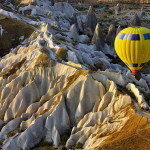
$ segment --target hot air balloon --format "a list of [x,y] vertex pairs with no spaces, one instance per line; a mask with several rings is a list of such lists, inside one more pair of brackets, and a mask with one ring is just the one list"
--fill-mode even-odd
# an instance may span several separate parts
[[117,54],[123,62],[127,65],[134,75],[134,77],[136,73],[141,70],[141,69],[144,65],[146,63],[150,60],[150,29],[144,27],[136,26],[134,27],[130,27],[126,28],[119,32],[115,39],[115,49]]

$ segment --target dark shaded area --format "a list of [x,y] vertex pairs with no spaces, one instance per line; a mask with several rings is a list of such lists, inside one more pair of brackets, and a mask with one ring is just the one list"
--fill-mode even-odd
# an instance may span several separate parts
[[22,36],[24,36],[24,39],[28,38],[33,32],[34,31],[32,27],[29,25],[18,20],[14,19],[11,18],[3,15],[0,15],[0,25],[2,26],[3,32],[2,37],[0,34],[0,55],[1,57],[9,53],[11,48],[14,48],[19,45],[22,41],[21,39],[18,39]]

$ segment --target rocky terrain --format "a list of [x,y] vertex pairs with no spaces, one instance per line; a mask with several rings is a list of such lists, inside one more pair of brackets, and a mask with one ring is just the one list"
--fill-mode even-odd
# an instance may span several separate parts
[[[103,7],[85,9],[80,11],[67,2],[62,2],[54,3],[54,1],[44,0],[43,1],[37,0],[33,2],[29,0],[15,1],[11,0],[1,1],[0,16],[0,41],[1,45],[0,52],[0,149],[4,150],[55,149],[92,149],[121,150],[138,149],[146,150],[150,149],[150,84],[149,65],[145,66],[140,80],[136,80],[128,69],[117,56],[114,49],[114,40],[118,32],[124,27],[141,23],[142,26],[149,26],[150,15],[147,7],[134,9],[125,9],[125,5],[118,5]],[[141,16],[142,12],[146,13]]]

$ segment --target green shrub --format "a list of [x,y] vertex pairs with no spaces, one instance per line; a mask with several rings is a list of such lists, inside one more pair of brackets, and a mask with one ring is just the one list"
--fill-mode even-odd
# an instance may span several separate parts
[[59,48],[56,53],[56,56],[57,60],[61,62],[62,60],[66,61],[67,55],[67,50],[62,48]]
[[67,148],[66,147],[62,147],[62,149],[60,150],[67,150]]
[[40,143],[35,146],[36,147],[42,147],[49,146],[53,146],[53,144],[48,142],[44,140],[43,139]]
[[77,142],[77,146],[76,144],[75,149],[83,149],[83,144],[79,142],[78,144]]
[[[61,143],[60,144],[64,146],[66,145],[66,143],[70,136],[71,132],[71,130],[67,130],[63,136],[61,138]],[[65,146],[64,149],[65,150]]]
[[75,8],[79,11],[82,11],[87,10],[87,8],[85,7],[80,6],[82,7],[77,7]]
[[94,3],[93,8],[99,8],[99,4],[95,4]]
[[108,12],[109,14],[113,14],[115,13],[111,10],[109,10]]

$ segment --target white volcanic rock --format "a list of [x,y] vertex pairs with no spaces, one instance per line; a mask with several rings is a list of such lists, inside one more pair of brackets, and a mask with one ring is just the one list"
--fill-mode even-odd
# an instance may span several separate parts
[[111,46],[114,46],[114,42],[116,35],[116,30],[114,25],[112,23],[109,28],[108,32],[106,36],[106,42],[109,42]]
[[34,120],[28,128],[18,136],[18,141],[17,141],[19,146],[23,149],[29,149],[35,146],[36,144],[40,142],[44,135],[44,128],[45,120],[46,118],[44,114],[43,116],[41,116]]
[[76,24],[73,24],[70,29],[69,35],[68,33],[69,38],[71,38],[75,41],[83,43],[88,43],[89,41],[89,37],[86,35],[79,35]]
[[79,32],[83,33],[84,29],[82,18],[81,16],[77,16],[77,24],[79,31]]
[[142,108],[146,110],[150,109],[149,108],[149,107],[145,100],[143,95],[142,95],[138,89],[139,88],[136,88],[134,84],[130,83],[127,85],[128,90],[131,90],[135,96],[138,102],[138,103],[141,107]]
[[97,24],[97,19],[95,14],[94,11],[93,12],[91,5],[90,8],[89,8],[86,20],[85,25],[84,31],[85,30],[84,32],[88,35],[91,36],[93,36],[95,29],[95,28]]
[[[46,141],[51,142],[53,142],[55,146],[58,146],[60,142],[61,138],[60,135],[64,134],[66,130],[67,131],[70,127],[70,122],[68,114],[66,110],[66,108],[64,98],[62,95],[58,95],[60,96],[57,96],[55,101],[56,101],[57,104],[58,102],[57,108],[54,104],[54,108],[51,109],[55,112],[50,111],[48,112],[49,116],[47,117],[45,125],[46,131]],[[61,123],[61,127],[60,125]]]
[[64,14],[67,18],[71,18],[71,17],[75,10],[74,9],[69,3],[63,2],[57,2],[59,3],[55,3],[54,8],[52,8],[53,14],[55,10],[56,11],[59,11]]
[[[94,148],[103,141],[103,139],[107,138],[107,136],[103,138],[104,137],[100,138],[102,140],[98,140],[98,143],[94,141],[96,141],[96,135],[100,135],[100,134],[109,132],[113,133],[114,130],[119,127],[121,128],[121,126],[125,124],[128,119],[128,118],[123,115],[125,115],[123,111],[121,116],[121,113],[120,116],[124,117],[124,119],[118,118],[118,124],[117,122],[111,125],[106,123],[112,121],[115,115],[113,117],[113,113],[115,112],[117,117],[117,112],[120,112],[120,110],[131,104],[131,98],[128,96],[115,96],[117,91],[116,92],[115,86],[112,81],[112,87],[110,86],[109,92],[106,93],[103,98],[100,102],[97,110],[94,111],[89,113],[82,118],[78,124],[76,128],[75,126],[74,128],[71,135],[66,144],[66,145],[68,148],[74,145],[75,144],[79,143],[79,142],[83,144],[83,148],[86,149]],[[101,127],[99,126],[101,123]],[[106,103],[103,102],[106,101]]]
[[115,12],[115,14],[118,15],[122,14],[121,13],[121,7],[119,3],[116,5]]
[[138,13],[135,13],[132,18],[130,24],[130,26],[141,26],[141,23],[139,18],[137,14]]
[[105,43],[104,42],[104,34],[103,36],[102,32],[100,28],[100,24],[98,23],[96,26],[93,38],[92,39],[92,43],[95,44],[97,50],[100,50],[104,52],[104,49],[103,51]]
[[21,122],[21,118],[19,117],[16,118],[8,123],[8,124],[3,127],[0,133],[0,142],[5,139],[7,138],[7,133],[8,133],[18,128]]
[[70,28],[70,30],[69,37],[75,40],[75,41],[79,41],[79,36],[78,31],[76,25],[77,24],[73,24]]
[[90,40],[88,36],[86,35],[80,35],[79,40],[79,42],[84,43],[89,43]]

